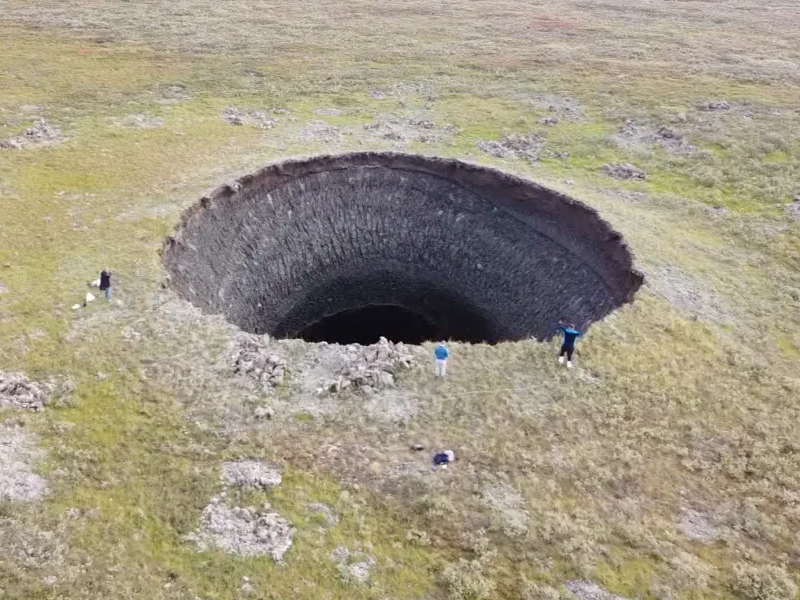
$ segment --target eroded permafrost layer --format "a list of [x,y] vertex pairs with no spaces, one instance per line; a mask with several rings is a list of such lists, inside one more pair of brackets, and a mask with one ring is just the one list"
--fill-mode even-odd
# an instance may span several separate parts
[[370,305],[396,305],[411,310],[435,325],[435,337],[474,341],[500,341],[552,335],[559,319],[568,319],[583,327],[630,301],[643,280],[622,238],[590,207],[531,182],[491,169],[454,160],[390,153],[354,153],[277,163],[220,188],[188,210],[162,253],[174,289],[206,311],[222,314],[246,331],[290,337],[326,317]]

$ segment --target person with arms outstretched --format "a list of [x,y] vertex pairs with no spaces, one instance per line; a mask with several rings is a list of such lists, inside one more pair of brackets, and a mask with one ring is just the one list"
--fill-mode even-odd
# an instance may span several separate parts
[[572,358],[577,338],[582,336],[582,333],[575,329],[574,323],[565,324],[562,320],[559,323],[559,328],[563,336],[563,340],[558,359],[559,364],[563,364],[566,356],[568,369],[573,367]]

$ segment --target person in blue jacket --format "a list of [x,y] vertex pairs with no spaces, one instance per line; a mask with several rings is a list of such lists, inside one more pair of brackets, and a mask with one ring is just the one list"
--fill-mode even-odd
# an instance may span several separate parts
[[449,356],[449,352],[444,342],[440,342],[434,350],[435,364],[435,377],[439,378],[444,378],[446,375],[447,361]]
[[567,364],[567,368],[572,368],[572,358],[577,338],[582,336],[582,333],[575,329],[574,323],[565,324],[562,320],[559,323],[559,328],[563,335],[563,340],[558,360],[559,364],[563,364],[566,356]]

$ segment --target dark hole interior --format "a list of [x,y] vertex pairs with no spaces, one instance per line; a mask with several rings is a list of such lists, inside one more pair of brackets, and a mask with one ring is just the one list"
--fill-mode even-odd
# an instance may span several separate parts
[[320,342],[325,341],[330,343],[349,344],[355,343],[366,345],[375,343],[382,336],[394,342],[403,342],[413,344],[419,344],[425,341],[435,339],[437,334],[437,327],[423,315],[399,306],[389,305],[373,305],[350,310],[343,311],[312,324],[300,332],[298,337],[310,342]]

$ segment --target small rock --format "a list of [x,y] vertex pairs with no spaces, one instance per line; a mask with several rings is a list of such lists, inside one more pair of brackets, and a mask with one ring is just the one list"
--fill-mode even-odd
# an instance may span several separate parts
[[265,406],[260,406],[255,408],[254,415],[256,419],[265,420],[271,420],[274,416],[274,411],[271,407]]
[[588,581],[578,580],[566,581],[564,585],[578,600],[627,600],[626,598],[612,593],[606,590],[598,585]]
[[729,102],[725,101],[711,101],[706,106],[707,110],[711,111],[730,110],[731,106]]
[[646,180],[646,172],[643,170],[628,163],[622,163],[618,164],[606,164],[602,169],[610,176],[619,179],[628,180],[632,179],[641,180]]
[[524,159],[531,163],[538,161],[542,150],[546,143],[544,138],[536,134],[520,135],[515,134],[505,137],[498,141],[487,141],[483,140],[478,143],[478,147],[483,151],[493,156],[500,158],[515,158]]
[[394,378],[392,374],[385,371],[381,371],[378,375],[378,384],[382,387],[394,387]]
[[50,390],[46,385],[31,380],[21,373],[17,372],[0,372],[0,408],[4,407],[19,408],[38,411],[44,408]]
[[252,460],[241,460],[237,461],[224,462],[222,467],[221,478],[224,483],[238,487],[267,489],[279,485],[282,480],[280,473],[277,469],[263,462]]

